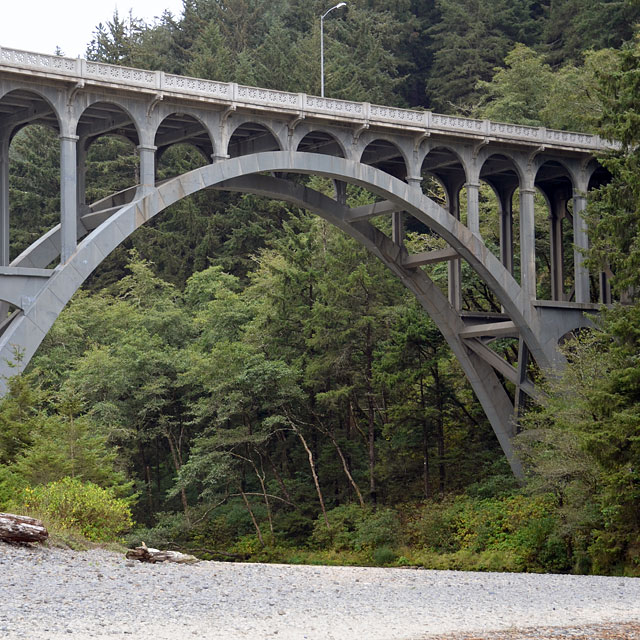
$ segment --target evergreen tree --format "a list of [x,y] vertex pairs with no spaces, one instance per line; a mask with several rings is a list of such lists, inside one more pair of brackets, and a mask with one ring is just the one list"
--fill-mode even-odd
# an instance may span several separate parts
[[603,107],[601,134],[605,139],[618,141],[621,146],[601,158],[601,162],[611,175],[611,180],[591,195],[586,218],[590,229],[591,248],[589,254],[591,263],[594,267],[613,272],[612,285],[617,294],[637,296],[640,286],[640,183],[638,179],[640,171],[640,37],[632,41],[619,52],[619,70],[601,75],[601,99]]
[[541,25],[540,8],[538,3],[531,0],[486,0],[437,0],[436,4],[441,18],[431,28],[433,56],[433,65],[427,85],[427,96],[430,107],[448,113],[457,108],[471,109],[477,104],[479,97],[477,86],[479,80],[489,80],[495,67],[500,66],[507,53],[517,41],[526,45],[535,43],[539,36]]

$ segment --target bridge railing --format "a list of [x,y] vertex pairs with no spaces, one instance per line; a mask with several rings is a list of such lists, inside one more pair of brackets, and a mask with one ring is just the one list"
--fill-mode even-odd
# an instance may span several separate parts
[[74,79],[113,85],[140,88],[159,93],[205,97],[215,101],[228,102],[247,107],[290,111],[297,114],[354,121],[369,125],[392,126],[419,131],[436,131],[481,137],[515,140],[542,145],[573,147],[593,151],[608,149],[615,145],[595,135],[577,132],[564,131],[433,113],[431,111],[406,109],[309,95],[214,81],[90,61],[80,58],[70,58],[0,47],[0,71],[29,71],[51,77],[63,76]]

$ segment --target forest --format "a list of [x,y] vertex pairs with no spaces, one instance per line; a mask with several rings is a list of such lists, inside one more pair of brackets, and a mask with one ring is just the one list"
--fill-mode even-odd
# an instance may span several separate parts
[[[94,272],[57,321],[24,374],[11,378],[0,406],[0,510],[42,517],[62,545],[113,541],[184,550],[204,558],[301,563],[354,564],[485,570],[640,575],[640,34],[640,1],[630,0],[352,0],[324,22],[327,96],[600,134],[621,144],[599,159],[612,179],[590,194],[586,217],[592,239],[586,259],[593,272],[610,265],[614,297],[625,300],[597,314],[598,330],[578,333],[563,346],[568,366],[551,378],[531,371],[545,393],[525,410],[516,444],[528,472],[525,484],[516,483],[489,423],[444,338],[414,298],[384,266],[343,233],[309,212],[259,197],[206,190],[176,204],[138,231]],[[329,6],[318,0],[185,0],[181,15],[165,13],[152,23],[117,14],[87,35],[89,60],[319,95],[319,17]],[[10,147],[11,257],[17,255],[59,219],[59,143],[55,132],[34,124],[19,131]],[[91,146],[86,191],[91,202],[137,183],[137,149],[118,138],[105,136]],[[487,284],[463,265],[463,307],[468,310],[500,310]],[[163,155],[157,170],[158,181],[202,165],[204,161],[193,148],[177,144]],[[490,244],[497,214],[489,189],[481,190],[482,234]],[[544,260],[548,221],[540,201],[535,241]],[[372,195],[353,185],[346,192],[351,206],[372,202]],[[436,239],[420,230],[409,232],[407,243],[435,248]],[[446,265],[427,266],[432,279],[446,291]],[[307,184],[331,196],[333,183],[311,175]],[[492,347],[512,363],[514,345],[506,338]],[[443,197],[436,184],[425,179],[422,187],[437,201]]]

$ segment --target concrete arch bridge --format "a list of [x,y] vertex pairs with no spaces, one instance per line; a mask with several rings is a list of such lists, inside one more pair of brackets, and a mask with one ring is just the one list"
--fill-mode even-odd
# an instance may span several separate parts
[[[593,156],[608,145],[597,136],[492,122],[217,82],[0,47],[0,374],[8,377],[23,369],[68,301],[92,271],[135,230],[170,205],[202,189],[211,188],[258,194],[289,202],[319,214],[346,232],[383,261],[415,296],[440,329],[460,363],[488,417],[515,474],[523,473],[510,441],[517,431],[514,416],[525,397],[537,395],[527,372],[531,359],[547,370],[559,361],[557,342],[568,332],[589,322],[584,314],[611,300],[605,274],[589,275],[578,249],[588,247],[588,236],[581,215],[589,188],[606,178]],[[10,256],[9,147],[20,128],[35,123],[55,129],[60,139],[60,222],[15,258]],[[95,140],[111,133],[129,139],[139,152],[139,184],[94,203],[85,202],[85,168],[88,149]],[[542,192],[548,208],[550,300],[536,299],[535,192]],[[178,142],[194,145],[207,159],[207,165],[157,185],[156,165],[161,153]],[[461,264],[465,260],[499,300],[500,312],[488,313],[462,309]],[[498,211],[500,250],[495,256],[482,238],[479,200],[482,181],[492,187]],[[446,248],[411,255],[404,246],[405,229],[416,221],[446,241]],[[286,178],[296,174],[314,174],[335,180],[336,196],[332,199]],[[375,204],[350,209],[345,203],[345,183],[360,185],[378,196]],[[489,347],[492,340],[506,336],[519,339],[518,366],[512,366]],[[422,267],[443,261],[448,263],[448,295],[441,292]],[[438,182],[445,198],[443,207],[421,190],[425,175]],[[384,235],[370,220],[378,215],[392,217],[392,234]],[[514,237],[514,193],[519,196],[519,239]],[[573,274],[565,273],[564,253],[573,251]],[[514,383],[515,400],[505,390],[504,380]],[[460,193],[466,190],[466,211],[460,211]],[[519,281],[514,275],[514,262],[520,262]],[[18,348],[23,358],[10,366]]]

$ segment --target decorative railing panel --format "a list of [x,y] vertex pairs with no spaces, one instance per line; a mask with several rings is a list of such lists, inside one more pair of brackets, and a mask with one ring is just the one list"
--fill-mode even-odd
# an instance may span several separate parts
[[138,69],[95,62],[83,61],[84,65],[84,71],[83,75],[88,79],[94,78],[108,82],[152,88],[156,88],[157,80],[157,74],[152,71],[142,70]]
[[382,120],[390,122],[398,122],[411,125],[420,126],[427,126],[426,111],[411,110],[377,105],[370,105],[370,118],[374,120]]
[[202,79],[198,79],[182,76],[170,74],[162,74],[163,81],[162,88],[166,90],[181,92],[194,92],[204,96],[231,100],[233,95],[231,83],[225,83]]
[[71,74],[76,75],[80,72],[78,63],[80,59],[72,59],[59,56],[36,53],[6,48],[0,48],[0,64],[5,65],[9,65],[59,73]]
[[238,84],[236,94],[236,100],[240,102],[257,103],[276,106],[276,107],[297,108],[301,108],[301,94],[280,91],[239,85]]
[[365,108],[367,103],[354,102],[336,99],[305,95],[304,106],[306,110],[321,112],[339,116],[356,117],[362,118],[366,116]]

